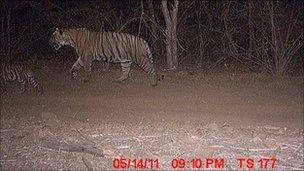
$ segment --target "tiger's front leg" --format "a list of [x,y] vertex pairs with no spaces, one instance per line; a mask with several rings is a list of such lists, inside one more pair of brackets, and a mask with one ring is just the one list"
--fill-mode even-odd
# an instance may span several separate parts
[[83,82],[87,82],[91,80],[92,61],[88,58],[85,58],[88,60],[83,61],[84,67],[84,73],[82,79]]
[[82,75],[82,81],[85,82],[89,82],[91,79],[91,67],[89,66],[90,67],[85,67],[84,69],[84,73]]
[[75,62],[70,70],[71,75],[74,80],[77,76],[77,73],[84,65],[81,59],[79,57],[76,62]]

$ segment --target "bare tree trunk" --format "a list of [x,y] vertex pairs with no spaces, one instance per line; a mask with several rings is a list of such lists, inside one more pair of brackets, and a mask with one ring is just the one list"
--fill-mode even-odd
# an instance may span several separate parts
[[267,0],[267,3],[269,11],[271,27],[271,41],[273,46],[272,48],[274,60],[275,72],[278,75],[282,75],[283,73],[282,69],[280,64],[281,64],[280,58],[279,55],[278,39],[276,27],[275,23],[275,19],[274,6],[273,1],[268,2]]
[[177,35],[176,31],[177,25],[177,19],[178,5],[179,1],[178,0],[174,0],[174,4],[172,5],[172,9],[168,8],[168,1],[166,0],[162,0],[162,9],[165,20],[166,26],[166,54],[167,64],[170,70],[171,69],[176,69],[178,66],[178,62],[177,43]]
[[144,4],[143,0],[141,0],[141,9],[140,20],[139,24],[138,35],[136,36],[140,36],[141,32],[141,27],[143,18],[144,10]]
[[[33,12],[30,9],[27,14],[28,22],[29,24],[30,22],[29,27],[29,39],[32,40],[34,39],[35,35],[35,30],[33,26],[34,20]],[[36,55],[33,55],[32,52],[28,46],[25,50],[26,54],[29,55],[30,59],[35,60],[36,60]]]
[[[0,61],[1,68],[2,70],[2,66],[4,61],[3,57],[4,58],[5,45],[4,34],[4,28],[5,16],[6,15],[2,14],[1,19],[1,24],[0,37],[1,35],[0,44],[0,49],[1,53],[0,56],[1,54]],[[1,6],[1,10],[3,14],[4,12],[4,6],[2,2]]]
[[155,17],[155,13],[153,4],[153,0],[148,0],[148,10],[149,22],[149,27],[151,31],[151,35],[150,37],[152,44],[153,52],[158,56],[160,56],[162,50],[159,42],[159,38],[157,30],[157,22]]
[[10,61],[11,47],[10,41],[11,43],[10,36],[10,27],[11,13],[11,9],[10,2],[6,1],[4,1],[2,5],[3,10],[1,32],[1,37],[3,37],[1,41],[2,42],[1,53],[2,57],[0,58],[3,58],[2,61],[6,61],[6,63],[9,59]]
[[199,60],[198,67],[201,68],[203,63],[204,53],[203,55],[204,51],[204,41],[203,37],[202,33],[203,35],[202,31],[203,29],[201,25],[202,13],[202,7],[204,3],[203,1],[198,1],[199,5],[198,16],[197,20],[199,31],[198,29],[199,35]]
[[151,33],[154,38],[157,38],[157,31],[156,24],[156,20],[154,12],[153,0],[148,0],[148,12],[151,22],[150,21],[151,25],[150,23],[151,31]]
[[252,59],[252,55],[254,43],[254,31],[252,17],[252,1],[250,0],[247,1],[248,5],[248,16],[249,32],[249,42],[248,57],[252,62],[255,59]]
[[237,58],[239,55],[236,45],[235,41],[234,40],[228,27],[228,20],[231,2],[227,2],[227,4],[225,6],[223,13],[223,20],[225,31],[224,33],[228,41],[229,54],[231,58],[232,57],[233,57],[237,59]]

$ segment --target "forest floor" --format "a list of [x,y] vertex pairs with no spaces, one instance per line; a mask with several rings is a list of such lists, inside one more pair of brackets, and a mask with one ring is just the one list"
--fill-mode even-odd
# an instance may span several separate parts
[[1,97],[1,148],[0,159],[1,169],[49,169],[90,170],[134,168],[141,169],[195,169],[229,169],[252,168],[259,169],[263,167],[280,169],[303,170],[304,166],[303,135],[303,78],[289,78],[277,80],[257,74],[202,74],[197,71],[189,72],[185,70],[164,72],[165,78],[158,86],[154,87],[149,86],[149,80],[144,72],[135,67],[131,70],[132,78],[122,83],[115,82],[114,79],[119,77],[121,72],[118,66],[111,67],[109,71],[103,71],[100,63],[94,63],[92,81],[87,83],[82,83],[76,80],[72,80],[68,72],[71,65],[58,62],[54,62],[47,65],[43,63],[35,70],[45,90],[44,95],[39,95],[32,89],[23,94],[17,94],[15,86],[9,87]]

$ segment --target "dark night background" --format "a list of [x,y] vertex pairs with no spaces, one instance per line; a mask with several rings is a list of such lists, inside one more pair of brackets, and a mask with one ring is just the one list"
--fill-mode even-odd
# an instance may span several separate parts
[[[234,66],[239,66],[243,69],[258,72],[265,71],[274,74],[275,70],[274,51],[270,48],[273,46],[271,40],[271,25],[269,13],[270,5],[273,7],[275,16],[275,26],[279,35],[278,40],[282,42],[281,48],[293,52],[281,58],[290,59],[284,71],[294,74],[302,73],[303,69],[299,65],[303,60],[303,47],[300,45],[303,39],[303,12],[303,3],[299,1],[277,1],[273,4],[262,1],[233,1],[229,2],[215,1],[180,1],[178,15],[177,34],[178,40],[178,60],[180,66],[191,65],[197,65],[208,71],[215,67],[219,69],[228,63]],[[2,29],[4,29],[1,42],[5,42],[7,22],[9,12],[10,42],[9,54],[2,54],[9,59],[21,58],[27,51],[31,57],[35,53],[42,53],[43,58],[48,58],[48,54],[54,54],[46,43],[55,27],[63,28],[72,27],[84,27],[95,30],[124,32],[139,36],[148,41],[153,50],[155,60],[165,62],[165,54],[164,37],[165,24],[160,1],[153,1],[153,13],[155,17],[155,24],[151,24],[151,13],[149,13],[149,0],[142,1],[4,1],[2,8]],[[252,29],[253,49],[249,56],[249,47],[250,29]],[[251,19],[252,26],[249,22],[248,3],[252,3]],[[282,44],[289,35],[289,42],[292,47]],[[151,35],[151,30],[156,25],[157,35]],[[7,44],[3,43],[4,49],[8,49]],[[225,36],[226,30],[230,37]],[[230,49],[234,45],[237,49]],[[295,43],[296,38],[300,38]],[[232,41],[228,40],[231,36]]]
[[[43,94],[37,93],[34,85],[27,84],[27,90],[23,93],[18,92],[20,85],[20,80],[3,81],[4,68],[1,77],[1,93],[0,138],[0,170],[106,170],[125,169],[121,157],[131,160],[130,169],[189,170],[196,169],[261,170],[261,159],[276,159],[277,163],[268,163],[267,170],[304,170],[303,134],[304,54],[304,0],[231,0],[120,0],[72,1],[36,0],[32,1],[18,0],[1,0],[1,64],[20,64],[31,69],[19,71],[29,72],[43,88]],[[137,65],[132,64],[130,71],[130,78],[122,82],[116,82],[122,72],[120,65],[99,61],[93,61],[91,79],[86,82],[71,77],[70,69],[77,59],[75,50],[67,45],[57,51],[49,45],[50,35],[58,28],[85,28],[101,32],[118,32],[130,34],[144,38],[152,50],[156,72],[163,77],[155,87],[149,86],[149,76]],[[255,167],[239,167],[237,157],[255,160]],[[145,167],[133,162],[136,159],[153,159],[154,165]],[[214,159],[224,158],[225,163],[212,164],[207,168],[206,162],[207,158]],[[202,161],[202,165],[194,168],[191,161]],[[83,74],[80,68],[79,75]]]

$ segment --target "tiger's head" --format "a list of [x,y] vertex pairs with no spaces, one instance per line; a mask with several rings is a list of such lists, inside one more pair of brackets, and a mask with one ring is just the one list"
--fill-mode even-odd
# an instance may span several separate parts
[[69,45],[73,46],[73,41],[71,37],[67,32],[60,29],[56,28],[55,32],[52,34],[49,40],[49,44],[57,50],[61,48],[61,47],[65,45]]

